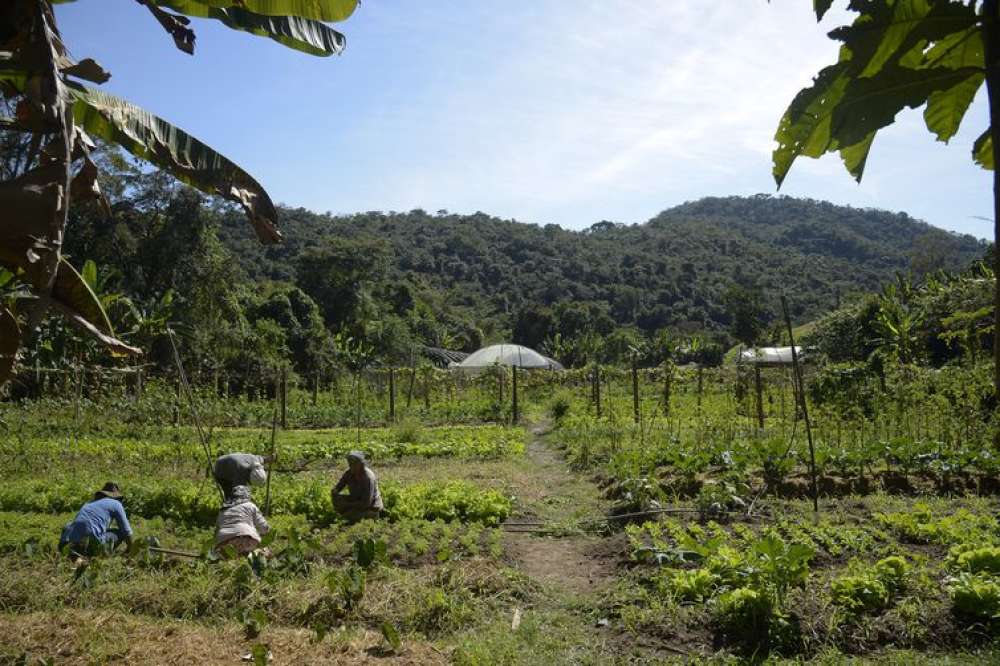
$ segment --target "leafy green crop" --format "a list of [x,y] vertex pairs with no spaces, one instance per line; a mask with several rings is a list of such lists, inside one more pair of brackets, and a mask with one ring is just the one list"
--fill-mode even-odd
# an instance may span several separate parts
[[994,620],[1000,618],[1000,581],[993,577],[979,574],[962,573],[956,578],[951,580],[949,591],[952,600],[954,611],[959,615],[982,620]]
[[901,556],[891,556],[881,560],[867,573],[844,576],[831,581],[831,594],[833,603],[853,613],[870,612],[880,610],[889,606],[893,597],[905,586],[905,580],[909,570],[909,565]]
[[[381,488],[386,516],[391,520],[407,518],[498,524],[509,515],[512,500],[499,491],[481,488],[468,481],[453,481],[445,483],[428,482],[407,486],[386,484]],[[119,479],[126,490],[126,508],[130,515],[170,519],[180,522],[204,525],[213,525],[219,508],[219,497],[213,485],[206,482],[200,484],[184,479],[159,480]],[[25,479],[10,481],[0,486],[0,511],[15,511],[41,513],[72,513],[92,497],[93,489],[100,486],[97,478],[75,477],[49,480]],[[300,515],[315,523],[326,524],[339,521],[329,500],[330,483],[317,479],[290,479],[272,488],[271,508],[274,515]]]

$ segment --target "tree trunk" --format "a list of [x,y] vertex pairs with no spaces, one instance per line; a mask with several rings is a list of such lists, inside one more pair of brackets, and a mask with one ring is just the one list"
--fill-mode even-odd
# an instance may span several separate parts
[[983,35],[985,47],[986,71],[986,80],[990,111],[992,149],[994,165],[993,174],[994,196],[994,234],[993,267],[995,283],[994,296],[994,399],[1000,403],[1000,34],[998,0],[985,0],[983,4]]

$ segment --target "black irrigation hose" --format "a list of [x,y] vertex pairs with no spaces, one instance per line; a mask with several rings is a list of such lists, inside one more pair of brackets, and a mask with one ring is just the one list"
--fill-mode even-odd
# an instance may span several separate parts
[[168,555],[184,557],[195,559],[202,559],[203,555],[197,553],[167,549],[157,547],[149,546],[147,551]]
[[[546,532],[573,529],[583,529],[588,525],[609,522],[636,517],[661,514],[699,514],[700,510],[693,508],[659,508],[644,511],[621,514],[592,519],[586,519],[564,527],[554,527],[542,522],[505,522],[498,526],[508,532],[515,533]],[[719,511],[715,513],[746,515],[754,515],[741,511]]]

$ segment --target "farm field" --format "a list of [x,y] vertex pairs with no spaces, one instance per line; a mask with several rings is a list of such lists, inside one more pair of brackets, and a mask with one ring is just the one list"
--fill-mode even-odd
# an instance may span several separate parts
[[0,666],[167,664],[743,665],[1000,665],[1000,0],[822,0],[730,6],[691,2],[365,3],[360,0],[140,0],[120,6],[70,0],[4,0],[0,10]]
[[[278,456],[271,489],[272,557],[256,561],[174,557],[146,550],[147,545],[200,554],[209,550],[218,500],[190,414],[181,406],[178,425],[153,421],[144,403],[104,394],[77,412],[72,398],[3,405],[5,467],[0,474],[0,642],[4,663],[236,663],[271,653],[273,663],[350,663],[375,658],[403,663],[733,663],[747,661],[880,664],[995,663],[995,619],[1000,613],[1000,529],[995,468],[985,465],[987,432],[959,412],[923,418],[907,403],[979,386],[938,375],[893,377],[874,413],[897,416],[872,419],[815,402],[812,422],[819,461],[819,513],[812,511],[806,447],[785,377],[776,371],[764,381],[765,430],[757,429],[753,397],[739,392],[740,375],[731,369],[672,368],[642,373],[636,423],[628,370],[602,369],[599,417],[592,378],[585,372],[534,375],[524,381],[521,425],[487,422],[444,424],[420,406],[399,415],[399,423],[375,423],[378,406],[372,397],[372,422],[356,427],[299,427],[309,397],[292,395],[287,428],[276,432]],[[140,544],[130,556],[93,559],[83,567],[54,551],[59,529],[99,485],[112,478],[122,485]],[[369,452],[387,505],[385,519],[347,526],[335,517],[327,494],[353,447]],[[226,416],[248,406],[206,396],[199,403],[213,451],[268,451],[273,402],[252,402],[261,420],[239,425]],[[143,401],[170,395],[152,386]],[[489,407],[489,390],[469,397]],[[669,374],[669,409],[664,404],[664,382]]]

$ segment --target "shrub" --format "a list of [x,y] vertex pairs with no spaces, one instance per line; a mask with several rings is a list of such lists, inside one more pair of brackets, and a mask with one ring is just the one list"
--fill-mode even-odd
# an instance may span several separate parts
[[558,392],[552,399],[549,406],[549,412],[553,419],[558,423],[569,414],[571,407],[572,394],[568,394],[564,392]]
[[424,440],[424,432],[420,423],[416,419],[408,418],[403,420],[393,427],[391,434],[394,440],[401,443],[412,444],[421,444]]

